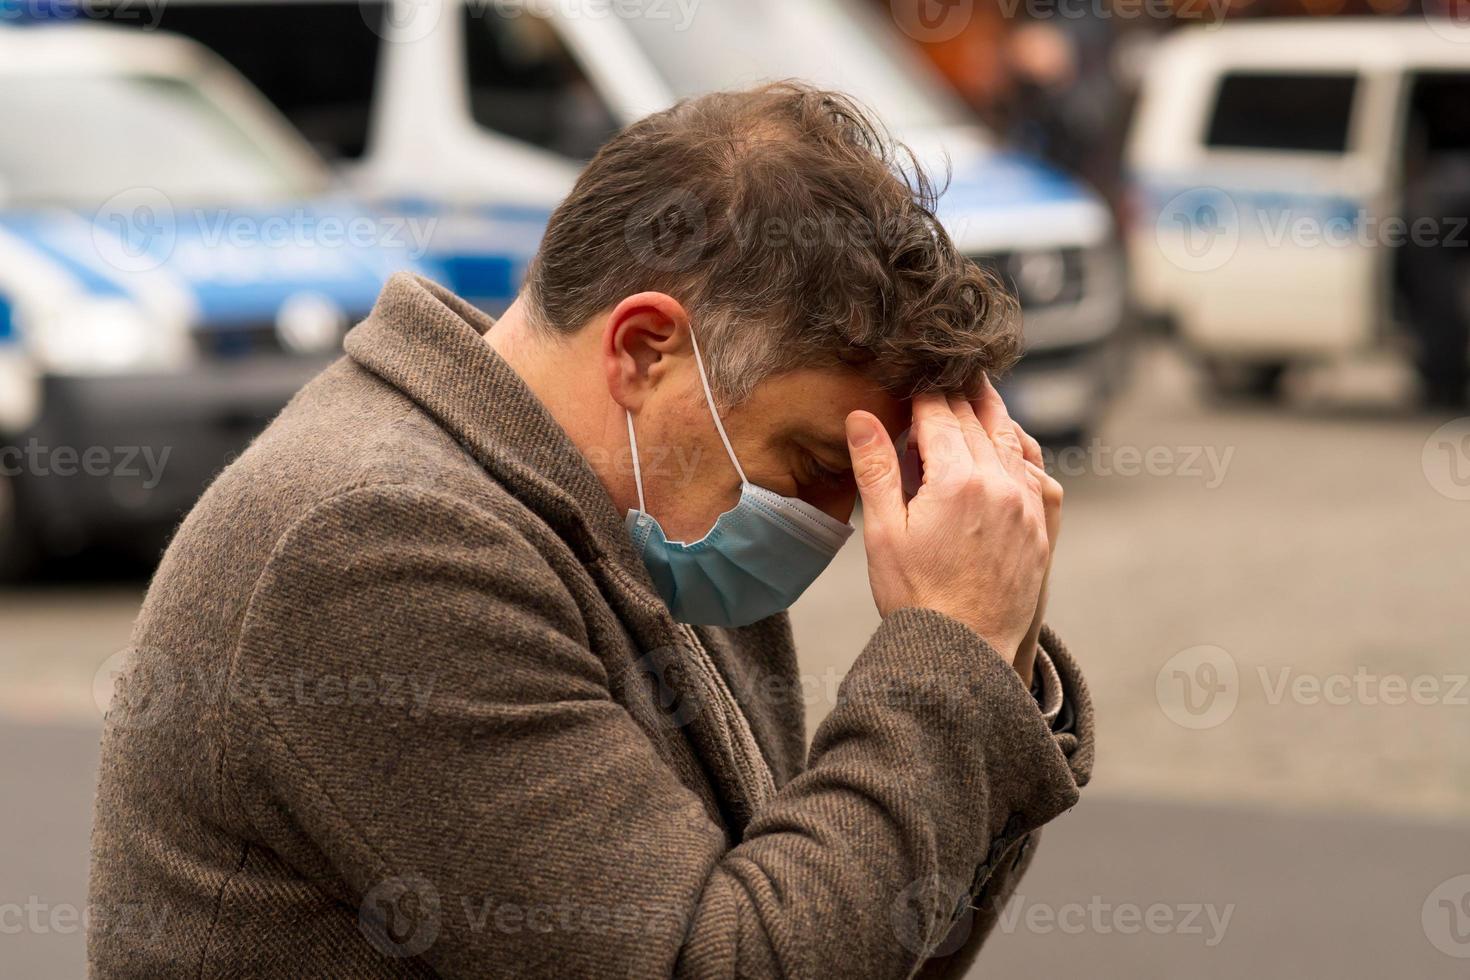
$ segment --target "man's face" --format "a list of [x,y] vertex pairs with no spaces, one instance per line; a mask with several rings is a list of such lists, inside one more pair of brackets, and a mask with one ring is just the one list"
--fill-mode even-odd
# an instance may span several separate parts
[[[801,369],[767,379],[756,387],[748,398],[722,417],[735,454],[751,483],[785,496],[798,497],[841,521],[850,519],[857,495],[844,432],[845,416],[859,408],[876,414],[895,438],[909,424],[908,404],[890,396],[856,370],[845,368]],[[719,438],[691,357],[684,359],[644,406],[636,421],[647,508],[670,540],[692,542],[707,533],[721,514],[737,504],[741,481]]]

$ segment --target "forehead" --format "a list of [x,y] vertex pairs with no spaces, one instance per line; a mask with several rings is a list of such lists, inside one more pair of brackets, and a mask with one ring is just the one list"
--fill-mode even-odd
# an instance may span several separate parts
[[909,426],[909,402],[890,395],[869,378],[855,369],[842,367],[797,369],[768,379],[758,385],[739,410],[753,423],[762,423],[774,435],[813,439],[845,445],[845,418],[851,411],[860,410],[871,412],[880,419],[894,438]]

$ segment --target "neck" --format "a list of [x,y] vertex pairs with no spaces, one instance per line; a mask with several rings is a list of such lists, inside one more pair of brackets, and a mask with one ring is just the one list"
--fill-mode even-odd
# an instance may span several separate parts
[[485,335],[486,341],[512,368],[563,429],[597,475],[620,513],[636,505],[637,497],[629,466],[628,437],[624,413],[607,393],[607,382],[599,363],[600,335],[591,327],[565,334],[543,330],[531,321],[524,296],[516,299]]

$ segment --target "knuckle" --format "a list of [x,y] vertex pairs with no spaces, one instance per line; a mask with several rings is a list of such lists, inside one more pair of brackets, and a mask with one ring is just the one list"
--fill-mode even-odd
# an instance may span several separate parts
[[867,547],[879,552],[889,551],[892,546],[892,536],[884,526],[872,521],[864,523],[864,540]]
[[854,467],[854,479],[860,488],[869,489],[881,488],[884,484],[896,474],[896,467],[892,466],[888,460],[879,455],[867,455],[858,459]]
[[968,497],[978,500],[983,499],[991,491],[988,482],[979,471],[971,470],[960,485],[960,490]]
[[936,482],[942,485],[966,489],[975,477],[972,467],[968,466],[968,461],[956,456],[942,456],[935,460],[934,477]]
[[1018,484],[1007,482],[997,493],[997,502],[1004,511],[1012,516],[1025,513],[1025,497]]
[[942,443],[956,444],[958,440],[963,439],[964,433],[961,423],[953,417],[935,419],[930,422],[930,434],[933,438]]

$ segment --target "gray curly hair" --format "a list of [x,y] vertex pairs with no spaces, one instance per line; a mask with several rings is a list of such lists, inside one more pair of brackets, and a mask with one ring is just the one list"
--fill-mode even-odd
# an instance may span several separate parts
[[726,405],[736,405],[767,377],[800,367],[846,364],[860,369],[900,398],[927,391],[972,395],[983,374],[1004,372],[1022,352],[1017,301],[995,276],[960,254],[935,215],[939,191],[907,148],[894,142],[864,109],[845,95],[789,81],[686,100],[628,126],[601,148],[553,216],[527,276],[531,319],[549,331],[573,332],[629,295],[646,290],[666,292],[688,308],[708,360],[715,395]]

